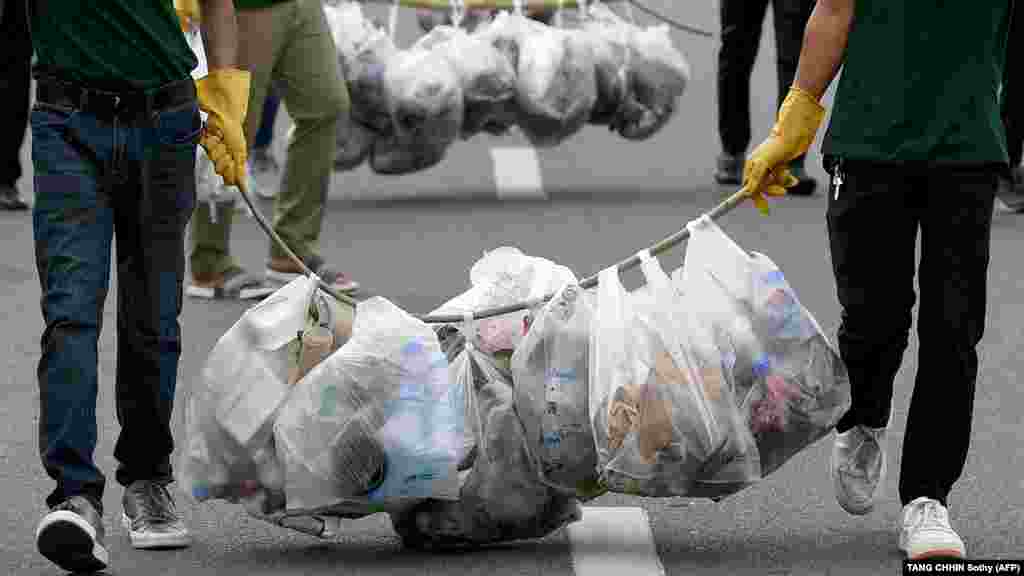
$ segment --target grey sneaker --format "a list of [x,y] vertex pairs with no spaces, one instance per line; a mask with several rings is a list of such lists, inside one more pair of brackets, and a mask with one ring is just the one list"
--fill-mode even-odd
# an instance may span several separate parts
[[92,573],[106,568],[109,561],[108,553],[104,545],[104,529],[101,516],[89,500],[81,496],[72,496],[54,508],[41,519],[36,531],[36,540],[37,548],[42,555],[65,571],[78,573],[83,572]]
[[932,558],[965,558],[966,550],[963,541],[950,525],[947,510],[939,501],[925,497],[921,497],[912,501],[903,508],[899,547],[911,561]]
[[840,506],[850,514],[859,515],[867,514],[873,509],[875,500],[884,479],[886,470],[885,441],[885,428],[874,429],[861,426],[855,426],[846,432],[836,434],[830,464],[836,498]]
[[248,161],[248,172],[250,175],[250,190],[254,190],[259,196],[266,198],[273,198],[276,194],[276,187],[268,187],[263,185],[261,180],[267,179],[271,179],[275,182],[279,181],[280,171],[280,167],[276,159],[273,155],[269,148],[260,148],[256,149],[251,149]]
[[716,182],[720,185],[733,185],[737,186],[742,185],[744,160],[743,156],[735,156],[722,153],[717,160],[717,167],[714,176]]
[[140,480],[134,482],[126,488],[122,501],[124,507],[122,518],[124,529],[129,535],[133,547],[139,549],[187,547],[191,544],[191,535],[176,511],[172,497],[166,484],[145,480]]

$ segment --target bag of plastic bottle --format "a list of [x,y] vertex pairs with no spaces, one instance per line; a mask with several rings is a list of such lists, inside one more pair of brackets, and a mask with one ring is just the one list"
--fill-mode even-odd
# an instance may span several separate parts
[[613,126],[622,138],[636,141],[648,139],[661,130],[673,116],[677,108],[679,99],[685,90],[691,74],[689,65],[682,54],[672,44],[668,26],[663,24],[644,28],[635,28],[630,35],[630,51],[627,63],[629,83],[628,95]]
[[452,364],[465,373],[463,381],[472,384],[467,393],[472,395],[473,424],[468,427],[476,432],[476,447],[470,468],[461,473],[461,486],[458,500],[448,501],[433,499],[390,513],[392,524],[407,548],[438,550],[477,546],[499,542],[542,537],[582,517],[578,499],[543,484],[527,448],[525,433],[514,403],[511,374],[497,364],[491,356],[476,349],[471,340],[465,340],[462,351],[452,350],[458,358]]
[[351,340],[304,376],[281,408],[274,425],[274,439],[284,470],[288,509],[316,509],[347,503],[368,513],[400,508],[422,498],[457,498],[458,492],[457,465],[460,457],[464,420],[464,402],[461,390],[450,382],[448,365],[433,329],[383,298],[376,297],[359,303]]
[[849,381],[845,366],[836,350],[808,310],[802,306],[778,266],[763,254],[745,251],[708,218],[701,218],[689,225],[690,236],[680,279],[681,287],[688,299],[699,304],[694,306],[694,314],[713,334],[717,345],[726,359],[726,374],[736,392],[742,416],[757,442],[763,476],[772,473],[792,457],[829,433],[850,404]]
[[588,398],[590,330],[594,309],[594,295],[573,284],[566,284],[537,314],[530,325],[528,333],[516,349],[511,361],[515,387],[515,403],[526,433],[527,446],[543,481],[549,485],[571,493],[586,493],[593,489],[598,480],[597,457],[589,414]]
[[408,50],[400,51],[388,61],[385,73],[385,87],[391,120],[399,148],[409,150],[427,149],[437,152],[443,152],[459,137],[463,115],[463,96],[457,71],[443,51],[414,46]]

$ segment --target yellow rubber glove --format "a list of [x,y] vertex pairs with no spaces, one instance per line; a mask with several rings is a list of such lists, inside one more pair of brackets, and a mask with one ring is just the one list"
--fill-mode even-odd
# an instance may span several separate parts
[[232,68],[220,68],[209,71],[208,75],[196,82],[197,92],[200,109],[209,114],[199,144],[204,148],[216,171],[224,180],[226,186],[240,186],[245,178],[247,154],[247,145],[243,128],[246,115],[250,88],[250,72]]
[[201,21],[201,12],[198,0],[174,0],[174,5],[183,29],[187,31],[192,26],[198,25]]
[[806,153],[813,142],[818,129],[824,117],[825,110],[813,95],[793,85],[779,110],[777,120],[768,137],[750,155],[745,164],[743,185],[756,205],[765,215],[769,212],[766,196],[785,196],[785,189],[794,185],[799,181],[789,173],[788,163]]

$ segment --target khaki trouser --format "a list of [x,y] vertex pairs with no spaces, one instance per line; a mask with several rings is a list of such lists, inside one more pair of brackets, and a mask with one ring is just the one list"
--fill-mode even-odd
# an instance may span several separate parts
[[[273,228],[304,262],[319,257],[319,242],[326,199],[333,168],[337,123],[347,119],[350,107],[349,96],[338,66],[337,53],[319,0],[292,0],[255,13],[239,12],[239,63],[251,72],[251,87],[245,129],[250,146],[257,130],[265,98],[272,78],[278,82],[284,104],[295,124],[294,137],[289,141],[281,189],[275,200]],[[192,220],[190,263],[193,277],[199,279],[218,275],[238,265],[230,253],[230,231],[234,213],[229,206],[219,207],[215,223],[211,222],[208,203],[198,205]],[[284,258],[286,254],[270,241],[270,258]],[[259,27],[270,27],[269,34],[260,33]],[[262,23],[247,25],[247,21]]]

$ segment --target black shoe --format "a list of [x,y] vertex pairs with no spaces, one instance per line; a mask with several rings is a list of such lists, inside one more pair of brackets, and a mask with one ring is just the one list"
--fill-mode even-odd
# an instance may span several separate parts
[[738,186],[742,184],[743,175],[744,159],[742,156],[735,156],[727,154],[721,154],[717,160],[717,166],[714,178],[717,184],[722,185],[727,185]]
[[107,551],[104,546],[104,530],[101,516],[89,500],[81,496],[73,496],[52,509],[39,523],[36,533],[37,548],[42,555],[62,569],[74,573],[92,573],[106,568],[109,560]]
[[122,501],[123,507],[122,522],[134,548],[140,549],[188,547],[191,543],[191,535],[177,512],[171,495],[166,484],[148,480],[140,480],[132,483],[125,490]]
[[8,185],[4,185],[0,187],[0,210],[11,211],[23,211],[28,209],[29,205],[21,199],[15,186]]
[[797,184],[787,189],[787,195],[798,196],[814,196],[817,186],[817,181],[808,175],[805,168],[802,164],[790,164],[790,173],[798,180]]

